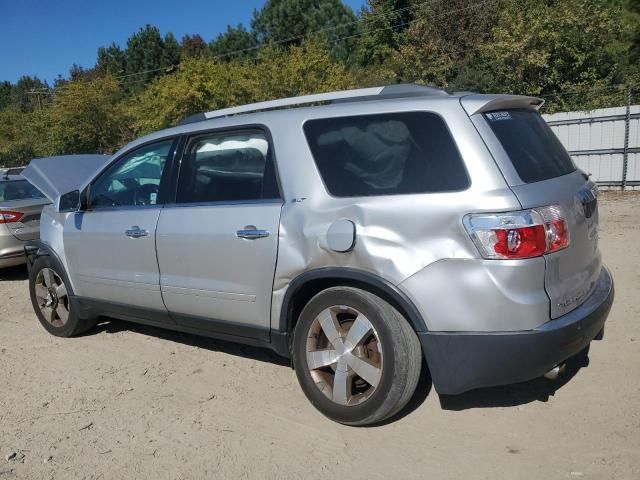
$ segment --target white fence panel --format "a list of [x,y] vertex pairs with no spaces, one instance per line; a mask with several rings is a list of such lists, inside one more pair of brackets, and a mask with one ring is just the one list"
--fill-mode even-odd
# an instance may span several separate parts
[[[621,186],[623,180],[625,139],[627,119],[627,107],[615,107],[586,111],[562,112],[543,116],[573,158],[579,168],[592,175],[593,180],[604,186]],[[640,105],[632,105],[630,109],[626,183],[630,186],[640,186]]]

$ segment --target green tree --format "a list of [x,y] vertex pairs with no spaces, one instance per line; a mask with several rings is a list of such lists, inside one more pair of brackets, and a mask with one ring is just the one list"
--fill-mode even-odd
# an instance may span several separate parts
[[640,2],[637,0],[626,0],[624,4],[627,20],[629,24],[629,30],[631,43],[630,54],[630,64],[635,67],[633,74],[640,73]]
[[7,81],[2,81],[0,84],[0,110],[7,108],[12,102],[14,93],[14,86],[11,82]]
[[283,97],[353,87],[355,82],[343,65],[333,62],[328,51],[316,44],[305,44],[291,49],[266,48],[260,52],[255,62],[240,62],[222,63],[203,58],[189,58],[183,62],[177,72],[158,79],[143,92],[131,107],[136,132],[140,134],[175,125],[190,115],[235,105]]
[[36,117],[41,114],[39,112],[29,113],[23,112],[14,106],[0,110],[0,166],[7,167],[23,165],[27,163],[33,158],[44,154],[44,147],[38,133]]
[[69,71],[69,80],[73,81],[82,80],[89,80],[95,78],[99,76],[99,72],[94,68],[86,68],[81,66],[74,63],[71,67]]
[[347,58],[355,42],[353,38],[344,39],[344,37],[351,37],[356,34],[357,26],[357,18],[353,11],[340,0],[268,0],[261,10],[255,10],[251,24],[259,44],[277,43],[283,45],[299,45],[311,35],[331,46],[331,53],[334,58],[343,60]]
[[146,25],[128,39],[125,54],[125,86],[132,91],[140,91],[145,84],[169,71],[180,61],[180,47],[173,34],[169,33],[163,39],[158,28],[150,25]]
[[255,70],[257,75],[257,82],[254,100],[265,100],[352,88],[356,87],[355,79],[343,63],[334,61],[322,42],[316,41],[308,41],[299,46],[293,46],[287,49],[272,47],[265,48],[259,52],[256,65],[249,68]]
[[217,60],[224,61],[235,60],[252,57],[255,52],[256,42],[256,38],[253,32],[249,32],[241,23],[237,27],[227,26],[227,30],[223,33],[219,34],[209,45],[210,53],[213,58]]
[[[598,94],[599,103],[594,102],[594,95],[585,94],[590,89],[610,86],[626,81],[629,69],[630,23],[615,0],[529,0],[525,8],[518,0],[498,0],[478,3],[471,0],[435,0],[420,6],[419,12],[400,43],[397,52],[386,61],[385,65],[393,70],[397,79],[405,81],[417,81],[458,90],[470,90],[525,94],[554,97],[553,108],[584,108],[609,102],[606,96]],[[558,94],[573,91],[580,94],[562,96]]]
[[253,76],[240,64],[222,64],[201,57],[185,59],[175,73],[160,78],[153,83],[133,102],[130,110],[134,120],[134,125],[137,135],[174,125],[192,114],[224,107],[233,104],[246,102],[251,99]]
[[[516,0],[509,0],[502,9],[490,40],[480,46],[481,59],[490,73],[486,87],[490,90],[512,93],[519,93],[544,96],[555,95],[553,109],[601,107],[603,97],[595,89],[623,83],[629,54],[628,29],[619,8],[607,6],[605,2],[595,2],[591,0],[565,0],[554,2],[531,0],[525,10]],[[562,92],[582,91],[580,95],[559,96]]]
[[124,73],[126,64],[126,54],[117,44],[113,43],[107,47],[99,47],[97,55],[96,69],[102,74],[120,75]]
[[[476,88],[479,79],[482,83],[482,75],[476,74],[474,68],[479,46],[484,44],[490,37],[498,16],[503,0],[478,2],[474,0],[434,0],[427,3],[422,2],[415,10],[415,17],[410,25],[399,39],[398,53],[389,59],[389,63],[395,71],[400,81],[417,81],[442,87],[469,88]],[[460,80],[460,75],[468,82],[473,79],[474,86],[458,85],[466,82]]]
[[424,2],[418,0],[368,0],[368,5],[361,11],[361,21],[359,25],[357,48],[357,60],[360,65],[365,66],[381,64],[388,60],[406,40],[406,32],[415,20],[419,5]]
[[165,36],[163,40],[163,48],[161,58],[161,65],[168,66],[176,66],[179,64],[181,57],[181,47],[172,32],[168,32]]
[[111,153],[130,138],[129,122],[122,101],[122,89],[117,80],[110,74],[104,77],[88,80],[72,81],[58,88],[51,104],[44,112],[44,121],[48,127],[45,134],[45,150],[48,155],[86,153]]

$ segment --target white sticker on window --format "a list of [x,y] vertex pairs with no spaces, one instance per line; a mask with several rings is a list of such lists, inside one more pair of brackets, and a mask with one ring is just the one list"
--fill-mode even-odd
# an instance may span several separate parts
[[492,112],[486,113],[486,117],[492,122],[506,120],[511,120],[512,118],[509,112],[505,111],[501,111],[503,112]]
[[155,205],[157,202],[157,193],[151,193],[150,196],[150,203],[151,205]]

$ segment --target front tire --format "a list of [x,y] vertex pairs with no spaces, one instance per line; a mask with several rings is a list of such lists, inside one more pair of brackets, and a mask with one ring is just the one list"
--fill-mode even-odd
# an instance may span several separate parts
[[349,287],[332,287],[321,292],[311,299],[302,312],[295,330],[293,344],[293,362],[300,385],[311,403],[326,416],[339,423],[361,426],[380,422],[398,413],[407,403],[414,393],[420,376],[422,356],[418,338],[406,319],[390,304],[369,292]]
[[29,272],[29,287],[31,300],[35,313],[43,327],[51,334],[60,337],[72,337],[85,332],[95,325],[95,319],[85,319],[78,316],[70,300],[73,295],[73,292],[62,267],[52,257],[45,256],[37,258]]

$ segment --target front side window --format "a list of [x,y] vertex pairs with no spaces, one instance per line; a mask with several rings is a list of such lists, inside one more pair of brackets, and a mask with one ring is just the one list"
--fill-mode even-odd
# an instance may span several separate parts
[[304,131],[314,159],[329,193],[339,197],[349,197],[442,192],[465,190],[470,184],[463,162],[452,137],[442,118],[434,113],[422,112],[404,112],[397,113],[321,119],[306,121]]
[[182,161],[177,196],[177,203],[196,203],[250,201],[264,199],[276,199],[280,197],[276,179],[276,175],[269,144],[264,134],[260,132],[248,132],[246,133],[212,134],[194,138],[189,144]]
[[45,196],[36,188],[27,181],[25,180],[14,180],[12,181],[0,181],[0,201],[7,201],[31,199],[39,199]]
[[113,165],[90,187],[90,204],[92,208],[105,208],[121,206],[144,206],[153,205],[157,203],[161,179],[170,153],[173,140],[167,140],[143,147],[127,155]]

